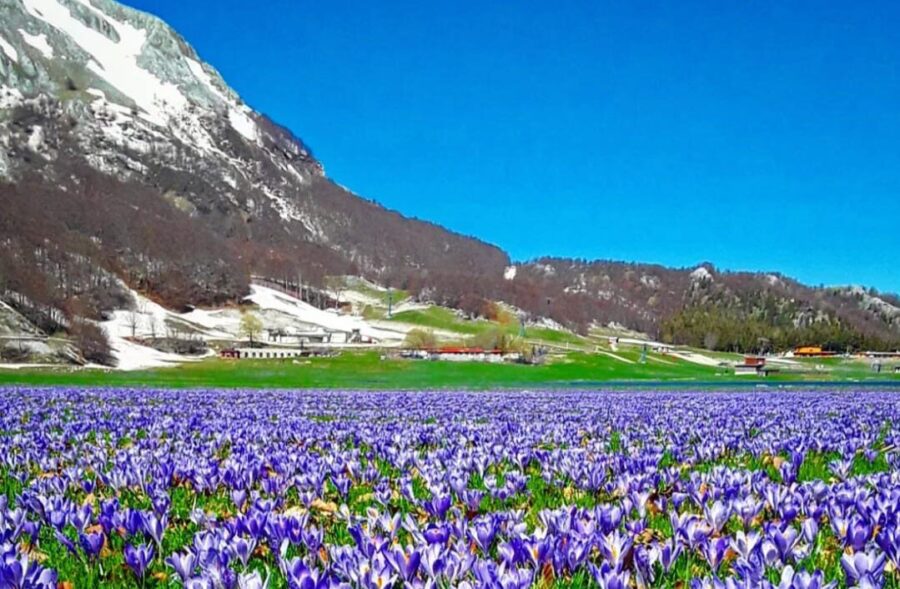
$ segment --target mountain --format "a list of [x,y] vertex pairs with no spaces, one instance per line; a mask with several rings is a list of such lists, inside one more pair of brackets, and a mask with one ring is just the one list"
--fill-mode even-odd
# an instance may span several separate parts
[[[611,324],[678,339],[730,342],[725,326],[750,320],[766,326],[766,333],[791,332],[793,338],[854,334],[855,342],[890,347],[900,340],[896,299],[854,289],[814,289],[780,276],[720,273],[711,268],[679,270],[646,265],[549,259],[511,266],[508,255],[499,248],[399,214],[349,192],[328,178],[309,147],[291,132],[249,107],[184,39],[158,18],[107,0],[0,0],[0,299],[44,332],[65,330],[90,349],[98,336],[93,321],[131,304],[130,287],[171,308],[229,304],[245,296],[252,275],[324,289],[328,275],[358,275],[476,315],[484,313],[486,301],[505,301],[534,316],[549,316],[575,330]],[[704,323],[712,316],[721,324],[714,329]],[[803,335],[810,325],[822,330]]]
[[[59,306],[75,297],[93,300],[92,290],[109,288],[109,279],[92,286],[73,274],[112,274],[172,305],[222,303],[246,292],[249,273],[297,277],[316,285],[328,274],[358,274],[387,282],[430,273],[499,273],[509,260],[498,248],[427,223],[413,220],[352,194],[329,179],[307,146],[292,133],[246,105],[211,66],[202,62],[190,45],[161,20],[107,0],[0,0],[0,173],[3,204],[4,267],[9,290]],[[22,276],[24,266],[33,266],[35,276]],[[52,296],[36,292],[43,288],[60,292]]]

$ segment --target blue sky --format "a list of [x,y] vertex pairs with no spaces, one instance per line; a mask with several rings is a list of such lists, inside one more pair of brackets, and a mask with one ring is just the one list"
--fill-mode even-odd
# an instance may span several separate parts
[[813,284],[861,283],[900,293],[900,2],[691,1],[668,2],[577,0],[554,2],[524,0],[347,1],[125,0],[170,22],[250,105],[291,128],[308,143],[334,180],[391,208],[500,245],[518,261],[545,254],[690,266],[709,260],[722,269],[779,270]]

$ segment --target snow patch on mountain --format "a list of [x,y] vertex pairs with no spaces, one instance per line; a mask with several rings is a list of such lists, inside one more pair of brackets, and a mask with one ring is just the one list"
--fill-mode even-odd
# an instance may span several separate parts
[[53,59],[54,55],[53,49],[49,43],[45,34],[33,35],[23,30],[19,30],[24,41],[29,45],[36,49],[47,59]]
[[229,120],[232,127],[248,141],[255,142],[258,140],[258,133],[256,125],[250,117],[244,112],[236,108],[229,108]]
[[504,272],[504,279],[508,281],[514,280],[516,276],[517,272],[517,266],[508,266]]
[[201,63],[189,57],[184,57],[185,60],[192,74],[215,96],[224,102],[229,102],[229,100],[221,90],[217,88],[213,81],[213,78],[206,72]]
[[147,32],[126,23],[118,21],[85,5],[102,21],[107,23],[117,34],[118,42],[90,28],[74,17],[70,10],[55,0],[23,0],[26,8],[31,15],[42,20],[69,37],[93,58],[88,65],[89,69],[131,100],[144,112],[139,115],[158,126],[165,126],[173,115],[184,110],[188,105],[187,99],[174,84],[164,82],[137,63],[147,39]]
[[0,109],[11,109],[21,103],[24,99],[20,91],[14,88],[6,87],[0,87]]
[[0,52],[4,53],[8,58],[15,62],[18,62],[18,53],[14,47],[4,38],[0,35]]
[[39,154],[42,153],[44,145],[44,139],[43,128],[37,124],[32,129],[27,142],[28,147],[34,152]]
[[699,281],[703,281],[712,280],[713,276],[707,268],[701,265],[691,272],[690,276],[692,280]]

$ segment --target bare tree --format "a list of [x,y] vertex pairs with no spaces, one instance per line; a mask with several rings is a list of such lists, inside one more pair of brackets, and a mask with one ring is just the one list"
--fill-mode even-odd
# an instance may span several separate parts
[[341,300],[347,288],[345,279],[341,276],[331,276],[326,278],[325,283],[329,295],[334,299],[336,307],[340,307]]
[[137,330],[141,326],[142,322],[142,318],[140,313],[136,310],[132,310],[127,313],[126,319],[126,324],[130,329],[132,340],[136,337]]

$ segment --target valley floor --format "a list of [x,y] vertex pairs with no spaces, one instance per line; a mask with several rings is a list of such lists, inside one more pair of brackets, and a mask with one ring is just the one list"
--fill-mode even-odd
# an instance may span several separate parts
[[829,365],[810,364],[808,372],[786,372],[766,378],[735,376],[730,368],[702,365],[670,358],[666,362],[651,361],[641,364],[636,352],[624,351],[614,355],[573,352],[540,366],[382,359],[376,352],[346,353],[338,357],[303,360],[228,361],[215,358],[174,367],[129,372],[85,369],[23,367],[15,370],[0,369],[0,385],[136,386],[175,387],[400,389],[426,389],[449,388],[469,389],[543,387],[571,387],[620,384],[689,384],[695,386],[705,384],[780,384],[822,382],[900,383],[900,374],[874,374],[865,362],[831,360]]

